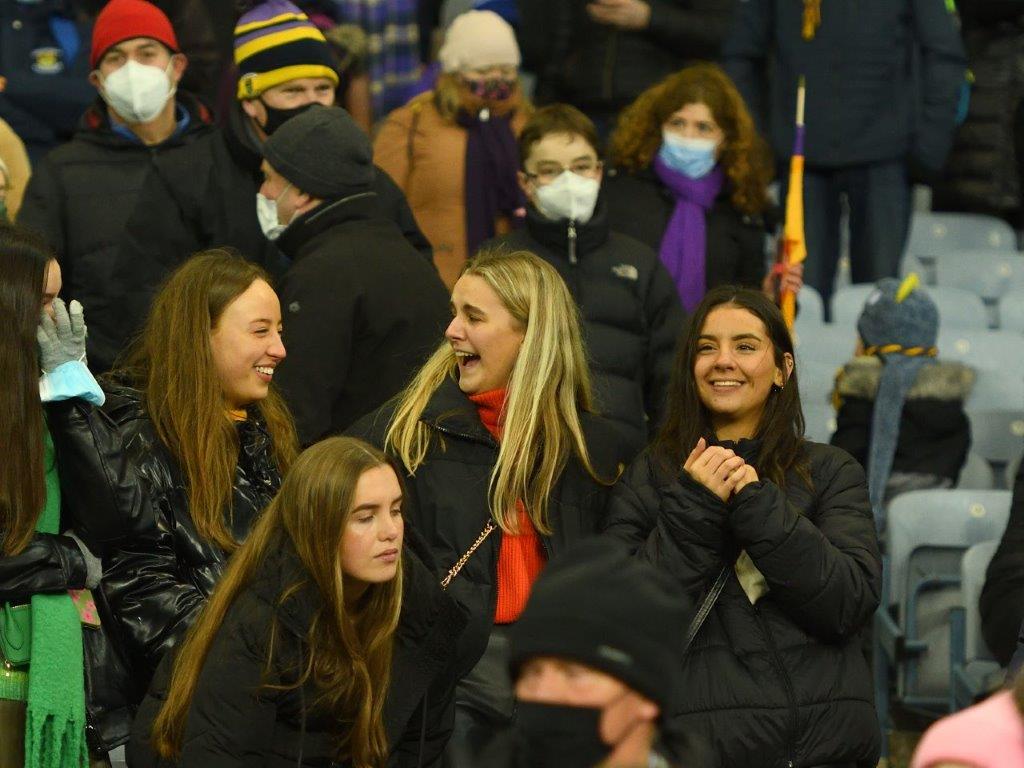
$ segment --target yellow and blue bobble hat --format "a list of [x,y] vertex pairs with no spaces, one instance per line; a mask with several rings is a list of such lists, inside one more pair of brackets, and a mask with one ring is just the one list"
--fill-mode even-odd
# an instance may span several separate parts
[[322,77],[328,78],[337,86],[339,79],[329,47],[322,33],[299,8],[286,0],[267,0],[240,17],[234,31],[234,59],[240,73],[236,98],[243,100],[254,99],[268,89],[294,79]]

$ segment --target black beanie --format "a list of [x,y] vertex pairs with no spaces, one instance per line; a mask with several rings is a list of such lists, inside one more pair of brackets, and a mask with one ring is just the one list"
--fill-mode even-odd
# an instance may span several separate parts
[[667,574],[630,553],[616,541],[595,537],[573,546],[548,566],[535,583],[523,613],[509,629],[511,671],[514,678],[523,663],[536,656],[558,656],[605,672],[659,705],[664,713],[673,700],[680,675],[684,637],[695,609]]
[[302,192],[324,200],[341,198],[371,190],[375,174],[369,137],[341,107],[314,106],[289,119],[263,143],[263,156],[278,173]]

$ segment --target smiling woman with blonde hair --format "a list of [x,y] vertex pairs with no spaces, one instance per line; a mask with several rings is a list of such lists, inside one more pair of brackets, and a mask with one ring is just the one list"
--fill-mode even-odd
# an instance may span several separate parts
[[468,611],[471,623],[460,645],[460,674],[466,675],[456,697],[457,717],[453,748],[458,765],[473,758],[473,750],[512,718],[512,697],[503,668],[504,628],[516,620],[540,571],[569,544],[598,530],[623,447],[612,427],[592,413],[590,380],[575,303],[555,269],[531,252],[482,252],[468,262],[452,293],[452,320],[443,343],[398,398],[356,426],[356,430],[399,459],[405,469],[412,499],[407,513],[431,544],[438,562],[450,575],[449,591]]

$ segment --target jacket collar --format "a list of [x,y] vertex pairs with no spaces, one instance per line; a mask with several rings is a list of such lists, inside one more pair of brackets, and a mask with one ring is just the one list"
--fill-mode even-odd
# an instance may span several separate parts
[[94,143],[117,147],[131,147],[152,149],[180,145],[185,137],[212,130],[213,124],[213,116],[209,109],[196,97],[186,92],[180,91],[175,94],[177,115],[183,109],[188,118],[187,126],[182,130],[177,130],[164,142],[156,147],[146,147],[123,136],[112,128],[106,103],[98,96],[82,116],[75,134],[76,138]]
[[253,174],[254,178],[258,177],[262,160],[261,143],[252,125],[251,120],[245,113],[240,102],[235,101],[228,111],[226,125],[222,128],[223,136],[229,152],[239,167]]
[[[553,221],[544,216],[532,203],[527,206],[526,227],[532,238],[548,248],[560,254],[567,254],[569,249],[569,221],[565,219]],[[600,196],[592,218],[585,224],[576,223],[576,245],[579,253],[585,254],[599,248],[608,240],[609,234],[607,207]]]
[[497,444],[480,420],[476,407],[460,389],[454,379],[447,377],[434,393],[421,415],[420,421],[445,434],[482,443],[496,448]]
[[336,200],[325,202],[295,219],[285,230],[277,242],[279,249],[293,260],[300,258],[305,245],[318,236],[336,226],[355,221],[366,221],[379,216],[379,211],[376,191],[367,191]]

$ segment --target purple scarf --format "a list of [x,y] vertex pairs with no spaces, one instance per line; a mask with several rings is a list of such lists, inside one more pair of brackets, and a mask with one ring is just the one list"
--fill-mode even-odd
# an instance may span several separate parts
[[662,238],[660,246],[660,258],[676,284],[683,306],[691,313],[706,293],[706,212],[712,207],[724,184],[724,174],[719,165],[701,179],[692,179],[666,165],[659,156],[654,156],[653,167],[655,173],[676,198],[676,204]]
[[495,221],[501,213],[513,219],[525,208],[525,198],[518,184],[519,154],[517,141],[511,127],[511,114],[503,117],[492,116],[486,121],[461,111],[457,117],[457,123],[467,129],[467,146],[465,160],[465,191],[467,256],[472,257],[483,242],[495,237]]

